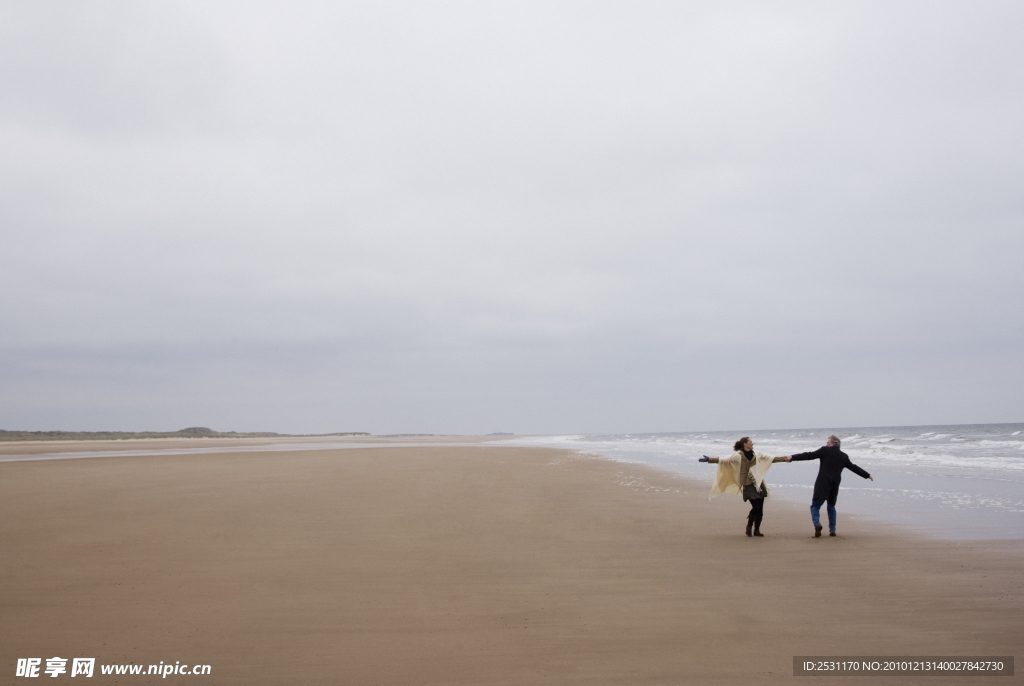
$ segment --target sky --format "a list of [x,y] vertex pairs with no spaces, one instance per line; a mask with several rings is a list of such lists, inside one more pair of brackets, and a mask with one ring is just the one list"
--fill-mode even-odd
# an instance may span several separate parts
[[1024,4],[1016,2],[92,2],[0,1],[0,429],[170,431],[200,425],[223,431],[554,434],[1024,422]]

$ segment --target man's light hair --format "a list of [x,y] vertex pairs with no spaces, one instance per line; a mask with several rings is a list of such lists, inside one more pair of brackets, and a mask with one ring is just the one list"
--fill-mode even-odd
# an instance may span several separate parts
[[830,435],[828,439],[828,441],[832,443],[834,446],[839,447],[841,446],[841,442],[839,437],[835,435]]

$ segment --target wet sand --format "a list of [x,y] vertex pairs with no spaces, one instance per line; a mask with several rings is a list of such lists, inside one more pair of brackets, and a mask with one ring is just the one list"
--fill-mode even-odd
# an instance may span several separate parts
[[[337,684],[625,684],[847,683],[847,677],[792,677],[793,655],[1014,655],[1024,643],[1024,550],[1019,542],[941,541],[913,536],[873,523],[842,517],[839,538],[813,539],[805,507],[768,501],[762,540],[742,535],[746,508],[737,498],[708,501],[705,485],[643,467],[577,456],[552,449],[461,446],[101,458],[0,464],[0,533],[5,683],[12,683],[18,657],[97,657],[97,664],[173,662],[211,664],[210,677],[95,676],[96,683]],[[918,679],[918,683],[995,683],[985,676]]]

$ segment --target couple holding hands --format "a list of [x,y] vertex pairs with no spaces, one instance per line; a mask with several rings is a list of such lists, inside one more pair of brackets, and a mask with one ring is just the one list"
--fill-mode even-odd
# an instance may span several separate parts
[[733,455],[721,458],[705,456],[698,461],[719,464],[710,496],[722,494],[742,494],[743,500],[752,503],[747,520],[746,535],[761,537],[760,526],[763,516],[764,500],[771,494],[764,480],[765,474],[773,463],[780,462],[819,460],[819,471],[812,496],[811,515],[816,537],[821,537],[820,508],[826,501],[830,536],[836,536],[836,502],[843,469],[849,469],[863,478],[873,480],[870,474],[850,461],[849,457],[840,450],[841,441],[836,435],[830,435],[826,445],[815,451],[780,457],[772,457],[753,450],[753,444],[749,437],[744,437],[735,443]]

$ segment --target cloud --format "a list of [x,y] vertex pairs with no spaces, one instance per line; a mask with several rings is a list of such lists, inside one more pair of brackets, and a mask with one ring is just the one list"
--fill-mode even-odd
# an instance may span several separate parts
[[[329,4],[35,4],[6,6],[0,52],[0,146],[0,223],[5,250],[0,257],[0,355],[20,380],[4,392],[0,422],[14,428],[121,428],[129,421],[167,429],[166,418],[198,405],[206,413],[183,422],[228,428],[501,431],[657,429],[846,424],[1019,419],[1012,373],[1000,381],[987,362],[1020,352],[1022,172],[1021,10],[1013,3],[843,6],[733,4]],[[738,368],[755,388],[815,387],[838,374],[851,385],[830,415],[801,390],[800,401],[708,408],[702,399],[734,385]],[[364,425],[333,425],[329,406],[350,408]],[[880,402],[863,378],[904,389]],[[998,401],[976,404],[994,382]],[[158,388],[164,401],[142,410]],[[97,411],[92,390],[108,398]]]

